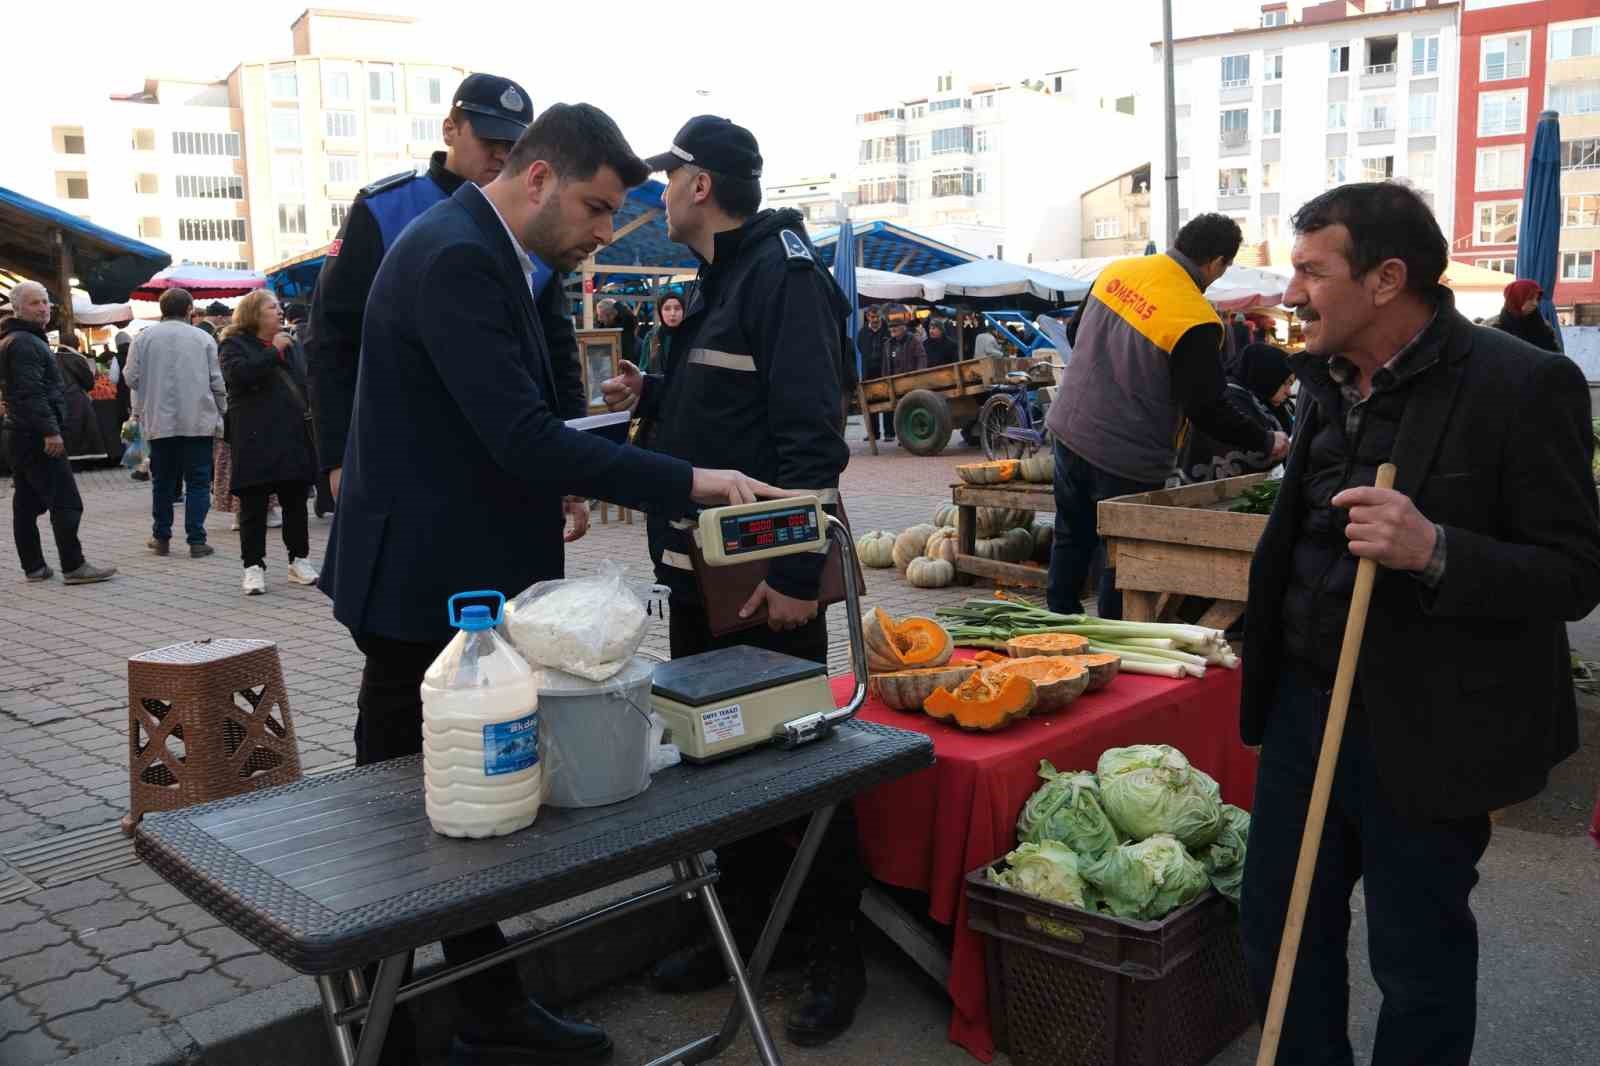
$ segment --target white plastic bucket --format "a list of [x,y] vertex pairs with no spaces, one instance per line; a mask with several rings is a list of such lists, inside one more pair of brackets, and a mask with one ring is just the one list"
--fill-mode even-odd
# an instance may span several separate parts
[[545,769],[548,792],[545,802],[556,807],[592,807],[620,802],[641,794],[650,784],[649,756],[651,679],[655,662],[636,654],[613,676],[599,683],[547,668],[538,691],[542,738],[548,746]]

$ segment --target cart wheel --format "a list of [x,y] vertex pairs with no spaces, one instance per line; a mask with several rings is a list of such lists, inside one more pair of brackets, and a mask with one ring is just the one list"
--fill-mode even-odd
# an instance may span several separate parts
[[1021,441],[1003,435],[1007,429],[1023,429],[1023,420],[1015,397],[1002,393],[990,397],[979,412],[978,425],[985,454],[990,460],[1019,459],[1031,454],[1033,447]]
[[982,442],[981,434],[978,423],[975,421],[961,428],[960,433],[964,444],[975,447],[981,446]]
[[953,419],[947,402],[943,396],[928,390],[915,390],[900,399],[895,411],[895,424],[898,443],[912,453],[921,456],[937,455],[947,446],[953,431]]

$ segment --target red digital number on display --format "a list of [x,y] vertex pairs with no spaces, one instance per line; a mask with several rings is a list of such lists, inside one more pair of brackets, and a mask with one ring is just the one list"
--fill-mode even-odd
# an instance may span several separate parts
[[771,532],[758,534],[755,539],[756,546],[767,546],[776,543],[776,534]]
[[745,527],[746,532],[755,533],[764,532],[774,528],[774,522],[770,519],[757,519],[748,521]]

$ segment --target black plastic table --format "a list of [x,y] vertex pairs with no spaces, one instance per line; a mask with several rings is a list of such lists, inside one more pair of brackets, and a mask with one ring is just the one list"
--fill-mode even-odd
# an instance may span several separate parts
[[[586,809],[542,808],[534,825],[516,834],[476,841],[445,838],[433,833],[424,810],[420,755],[349,770],[194,808],[146,815],[135,836],[136,853],[162,876],[218,919],[291,967],[317,979],[333,1046],[343,1066],[369,1066],[376,1062],[395,1004],[515,956],[545,947],[610,918],[684,894],[698,895],[737,989],[723,1029],[655,1060],[648,1066],[704,1061],[725,1049],[747,1017],[763,1063],[780,1062],[755,994],[836,805],[873,786],[932,765],[932,742],[922,734],[851,720],[823,739],[791,750],[757,749],[710,765],[673,767],[656,775],[648,791],[625,803]],[[805,834],[748,965],[741,960],[701,853],[810,814]],[[674,881],[512,943],[499,952],[401,985],[411,951],[430,942],[591,891],[667,865]],[[379,962],[370,990],[363,978],[364,967]]]

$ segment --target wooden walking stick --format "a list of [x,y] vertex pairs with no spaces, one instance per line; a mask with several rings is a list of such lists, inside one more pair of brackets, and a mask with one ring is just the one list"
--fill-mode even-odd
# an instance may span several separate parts
[[[1340,750],[1376,571],[1377,561],[1367,558],[1360,560],[1344,634],[1330,706],[1303,835],[1256,1065],[1274,1066],[1301,939],[1306,911]],[[1392,489],[1397,468],[1387,462],[1378,468],[1375,488]]]

